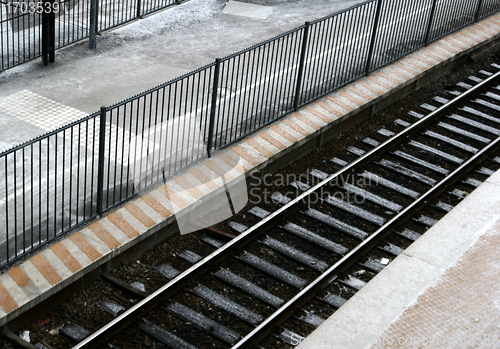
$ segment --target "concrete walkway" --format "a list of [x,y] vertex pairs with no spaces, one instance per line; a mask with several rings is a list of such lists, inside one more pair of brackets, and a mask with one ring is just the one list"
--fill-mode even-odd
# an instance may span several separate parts
[[[273,10],[266,19],[257,18],[244,9],[224,14],[226,0],[190,0],[98,36],[96,50],[89,49],[87,40],[56,52],[56,63],[44,68],[39,59],[0,73],[0,123],[9,126],[0,128],[0,152],[86,115],[98,111],[100,107],[112,105],[212,62],[217,58],[234,53],[301,25],[308,20],[313,20],[359,3],[364,0],[261,0],[244,2],[262,5]],[[59,106],[71,109],[71,120],[65,119],[62,125],[59,110],[54,114],[46,111]],[[46,127],[42,128],[26,120],[33,111],[33,102],[37,104],[37,119],[41,119]],[[32,103],[25,100],[26,93],[18,94],[24,90],[34,94]],[[3,102],[13,108],[9,109],[2,106],[2,99],[12,96]]]

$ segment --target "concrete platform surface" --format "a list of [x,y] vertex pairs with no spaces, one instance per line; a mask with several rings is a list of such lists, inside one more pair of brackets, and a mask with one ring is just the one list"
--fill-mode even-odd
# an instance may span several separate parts
[[[273,9],[265,20],[246,16],[237,16],[223,13],[227,0],[189,0],[109,31],[97,36],[97,50],[90,49],[86,40],[56,51],[56,62],[44,68],[39,58],[0,73],[0,100],[26,90],[37,96],[72,109],[87,115],[98,111],[101,106],[110,106],[213,62],[215,58],[229,55],[304,24],[307,20],[313,20],[360,3],[365,0],[240,0],[235,9],[241,15],[243,7]],[[24,123],[18,121],[13,113],[6,113],[0,106],[0,117],[10,127],[0,129],[0,152],[45,133],[43,128],[31,127],[25,132]],[[58,126],[50,115],[43,115],[44,121],[54,129]],[[20,113],[28,113],[23,104],[15,103],[14,108]],[[234,8],[232,0],[228,5]]]
[[427,348],[431,349],[486,348],[500,348],[500,171],[498,171],[429,230],[381,272],[299,345],[297,349],[346,349]]

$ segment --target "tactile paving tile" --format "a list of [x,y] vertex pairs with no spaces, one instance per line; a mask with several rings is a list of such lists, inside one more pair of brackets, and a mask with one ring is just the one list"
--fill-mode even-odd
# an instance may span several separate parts
[[51,131],[72,122],[87,116],[87,113],[61,104],[27,90],[23,90],[15,93],[0,100],[0,111],[7,113],[42,129],[46,131]]
[[[45,131],[49,132],[86,117],[88,113],[67,106],[27,90],[23,90],[0,100],[0,111],[24,121]],[[153,142],[146,137],[137,136],[115,125],[107,123],[106,128],[106,139],[110,139],[106,144],[105,154],[109,155],[109,160],[122,164],[128,164],[130,159],[137,162],[151,153],[159,151],[159,145]],[[86,147],[97,154],[99,134],[98,125],[94,125],[94,120],[90,119],[87,123],[82,123],[80,128],[75,127],[73,133],[69,130],[64,133],[65,138]],[[168,124],[164,123],[154,131],[166,133]],[[114,147],[109,151],[110,143]]]

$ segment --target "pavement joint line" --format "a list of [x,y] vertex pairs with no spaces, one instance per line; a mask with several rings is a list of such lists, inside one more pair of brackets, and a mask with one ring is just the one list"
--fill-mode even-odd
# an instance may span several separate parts
[[445,268],[444,268],[424,260],[420,258],[419,258],[407,253],[405,249],[402,254],[410,258],[412,258],[420,261],[421,262],[433,267],[437,268],[444,271],[447,269]]
[[[280,119],[275,123],[252,134],[242,139],[239,144],[246,144],[239,147],[246,153],[245,157],[252,161],[249,162],[242,157],[247,173],[253,172],[256,167],[259,168],[283,151],[287,151],[288,146],[294,144],[303,143],[303,139],[323,132],[323,127],[328,125],[325,121],[305,109],[314,107],[317,112],[321,113],[335,125],[335,120],[348,117],[354,114],[354,110],[360,110],[365,109],[365,104],[357,107],[352,110],[345,110],[334,102],[335,98],[348,105],[355,104],[339,94],[340,90],[355,99],[366,98],[348,87],[355,87],[361,92],[373,85],[373,89],[380,92],[369,91],[376,95],[368,104],[376,102],[380,96],[389,96],[392,91],[396,91],[423,76],[428,70],[435,69],[442,64],[441,60],[435,59],[429,54],[434,46],[440,47],[444,50],[452,52],[457,50],[457,53],[444,60],[446,62],[451,62],[455,60],[457,56],[465,54],[472,51],[476,47],[480,47],[496,38],[500,37],[500,34],[495,30],[491,30],[492,35],[478,44],[464,50],[458,48],[454,45],[441,39],[427,47],[422,48],[411,54],[400,58],[397,62],[405,60],[400,67],[396,65],[394,69],[404,75],[411,75],[413,76],[401,82],[391,81],[398,80],[395,75],[389,72],[385,75],[391,79],[388,79],[380,74],[383,68],[370,73],[367,77],[362,77],[356,81],[338,90],[332,92],[325,97],[304,106],[298,112],[288,114],[284,119]],[[120,208],[116,211],[133,229],[137,231],[136,235],[132,237],[129,236],[115,224],[111,230],[118,229],[122,231],[123,237],[127,242],[117,241],[121,244],[114,249],[110,249],[106,243],[87,227],[68,237],[69,240],[62,245],[72,247],[66,249],[71,252],[72,249],[78,251],[79,255],[72,255],[81,265],[83,269],[88,270],[93,266],[90,264],[99,265],[109,260],[116,250],[122,250],[126,249],[123,245],[131,246],[130,241],[134,240],[139,241],[157,231],[162,225],[172,221],[169,217],[165,219],[149,205],[145,202],[140,203],[143,199],[139,198],[135,201],[140,205],[134,204],[134,201],[129,202],[126,206]],[[30,261],[31,260],[27,260],[20,265],[30,279],[37,278],[37,281],[33,285],[39,292],[40,299],[48,297],[46,293],[51,289],[50,285]],[[209,170],[210,163],[206,161],[200,161],[193,166],[185,169],[171,178],[172,180],[177,177],[182,176],[184,172],[190,174],[199,181],[205,176],[204,172],[209,174],[213,172]],[[164,206],[166,201],[174,204],[165,194],[165,189],[160,186],[149,193]],[[203,183],[206,187],[206,196],[211,195],[220,190],[221,185],[218,180],[220,178],[210,179],[215,185]],[[293,143],[273,130],[272,126],[281,127],[279,128],[298,139]],[[290,120],[307,132],[310,136],[298,137],[301,134],[282,120]],[[27,307],[35,301],[36,295],[32,295],[29,302],[18,305],[16,309],[27,310]],[[403,67],[412,65],[412,60],[418,62],[418,69],[414,69],[411,73],[407,71]],[[138,137],[138,148],[144,148],[144,142],[148,143],[152,140]],[[148,207],[158,216],[156,220],[141,209],[142,205],[147,212]],[[66,281],[71,283],[71,279],[77,279],[82,276],[81,269]],[[0,326],[5,323],[10,316],[10,313],[0,317]],[[269,80],[263,79],[246,88],[253,88]],[[469,27],[484,33],[484,31],[478,28],[487,24],[480,24]],[[312,57],[308,58],[314,60],[324,56],[330,53],[323,53]],[[218,160],[213,162],[216,166],[219,161],[228,166],[231,166],[220,157]],[[56,102],[55,107],[70,110],[65,106]],[[236,177],[240,174],[235,168],[231,173]],[[261,153],[259,147],[268,150],[266,154]],[[337,48],[355,41],[352,40],[334,48]],[[223,98],[230,98],[235,94],[231,93]],[[328,107],[337,112],[330,114]],[[93,126],[89,126],[89,131],[92,135]],[[178,192],[178,189],[173,191],[176,195],[183,194]],[[198,109],[203,110],[210,107],[209,105]],[[104,225],[104,229],[112,235],[112,231],[109,231]],[[422,73],[414,73],[418,70],[422,70]],[[498,187],[500,183],[491,183]],[[241,91],[236,91],[235,93],[243,93]],[[149,225],[149,227],[144,224],[145,221]],[[2,309],[0,306],[0,314],[2,314]],[[333,98],[328,101],[328,96]],[[317,104],[318,101],[325,105]],[[35,95],[29,92],[29,96]],[[267,78],[275,78],[274,74],[273,76]],[[421,261],[423,260],[410,256]],[[359,36],[356,40],[361,40]],[[358,84],[361,80],[363,84]],[[111,219],[109,224],[113,224]],[[14,313],[19,313],[19,311],[14,311]],[[313,128],[311,125],[318,126]],[[158,199],[159,195],[163,198]],[[403,254],[408,257],[407,253]],[[84,163],[88,163],[87,159]],[[200,180],[200,172],[202,176]],[[139,213],[139,217],[135,216]],[[77,142],[82,141],[77,139]]]

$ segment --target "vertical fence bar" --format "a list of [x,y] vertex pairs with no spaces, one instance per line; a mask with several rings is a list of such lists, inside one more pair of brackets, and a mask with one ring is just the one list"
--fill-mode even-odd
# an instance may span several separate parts
[[479,19],[479,17],[483,2],[483,0],[479,0],[475,15],[474,19],[476,23]]
[[293,107],[295,111],[298,109],[300,103],[302,84],[305,61],[305,57],[307,52],[308,37],[309,37],[310,22],[305,22],[305,26],[303,34],[302,44],[297,79],[295,94],[294,105]]
[[6,235],[5,239],[6,243],[6,262],[9,262],[10,256],[9,230],[9,194],[8,187],[9,183],[8,170],[8,162],[7,155],[4,156],[5,179],[5,229]]
[[366,65],[365,72],[367,75],[370,71],[370,67],[372,62],[372,58],[374,50],[375,42],[377,34],[380,17],[381,10],[382,4],[382,0],[377,0],[377,5],[376,12],[372,34],[369,47],[367,61]]
[[106,120],[107,107],[101,107],[100,119],[99,138],[98,178],[97,179],[97,195],[96,199],[97,201],[96,205],[97,209],[97,215],[101,216],[103,212],[104,173],[104,157],[106,140],[105,136]]
[[90,13],[90,18],[89,39],[89,46],[92,50],[96,48],[96,44],[97,22],[97,0],[91,0]]
[[219,78],[221,59],[216,57],[215,64],[215,68],[213,84],[212,93],[211,105],[210,116],[208,136],[207,145],[207,149],[208,157],[211,158],[211,152],[213,145],[214,132],[214,128],[216,108],[217,99],[218,95],[218,90]]
[[424,42],[427,47],[428,43],[429,45],[430,33],[434,19],[437,6],[437,0],[434,0],[433,3],[426,31],[425,39]]

